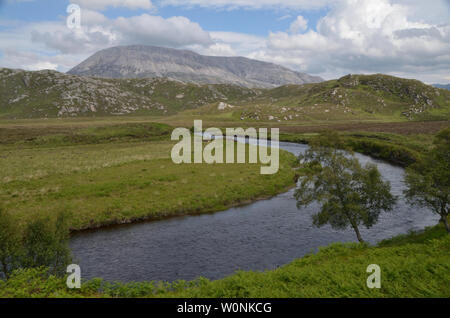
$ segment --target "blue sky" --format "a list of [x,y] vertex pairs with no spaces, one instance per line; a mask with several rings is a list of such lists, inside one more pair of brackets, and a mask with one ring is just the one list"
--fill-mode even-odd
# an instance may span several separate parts
[[[165,46],[192,50],[201,54],[234,56],[239,55],[275,63],[297,70],[326,78],[334,78],[350,73],[387,73],[398,76],[421,79],[425,82],[450,82],[450,0],[436,0],[428,2],[416,0],[318,0],[314,1],[298,0],[72,0],[0,0],[0,66],[30,69],[52,68],[61,71],[66,71],[97,51],[114,45],[141,44]],[[74,30],[66,27],[67,7],[71,3],[77,3],[81,9],[81,28]]]
[[[293,19],[299,15],[303,15],[310,22],[312,29],[316,25],[317,21],[326,14],[327,9],[323,8],[303,10],[297,9],[277,8],[254,10],[247,8],[242,10],[222,8],[214,9],[199,7],[179,7],[167,5],[163,5],[149,10],[145,9],[130,9],[122,7],[114,8],[108,8],[101,13],[110,18],[125,17],[129,17],[149,13],[156,14],[166,18],[174,16],[184,16],[192,21],[196,21],[205,29],[211,31],[228,31],[253,34],[257,35],[264,36],[271,32],[283,31],[288,29]],[[66,16],[66,9],[70,1],[52,0],[40,0],[38,1],[3,1],[3,5],[0,5],[0,19],[11,20],[17,20],[29,22],[35,22],[47,20],[53,20]]]

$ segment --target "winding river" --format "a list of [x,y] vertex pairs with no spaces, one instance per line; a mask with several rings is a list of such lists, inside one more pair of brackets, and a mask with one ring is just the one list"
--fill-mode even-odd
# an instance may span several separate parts
[[[211,279],[219,279],[231,274],[238,270],[269,270],[278,267],[330,243],[356,241],[355,235],[352,229],[337,231],[328,226],[317,228],[313,227],[311,217],[318,209],[318,205],[312,205],[301,210],[297,209],[292,189],[273,198],[211,214],[179,217],[157,221],[126,225],[78,233],[73,236],[70,244],[76,261],[81,266],[83,279],[99,277],[109,281],[146,281],[157,280],[172,281],[181,279],[191,280],[201,276]],[[438,217],[428,211],[407,205],[401,198],[392,212],[382,213],[378,224],[370,229],[361,228],[361,233],[364,239],[371,243],[413,230],[418,230],[437,223]],[[377,165],[383,177],[391,182],[393,194],[401,196],[404,186],[403,181],[404,173],[403,169],[369,157],[357,154],[361,163],[373,162]],[[279,147],[296,155],[305,151],[308,145],[280,142]]]

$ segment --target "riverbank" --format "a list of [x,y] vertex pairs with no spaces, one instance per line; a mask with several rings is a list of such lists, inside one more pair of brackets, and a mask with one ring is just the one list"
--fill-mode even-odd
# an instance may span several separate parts
[[[26,286],[20,285],[25,281],[35,288],[32,292],[36,297],[449,297],[447,288],[448,284],[449,245],[448,236],[442,235],[442,230],[437,226],[418,234],[404,235],[380,244],[375,247],[353,244],[333,244],[316,254],[311,254],[273,271],[261,272],[239,272],[226,278],[215,281],[200,279],[188,282],[180,281],[173,283],[152,283],[148,282],[124,284],[107,283],[96,279],[85,283],[81,291],[67,291],[64,280],[54,277],[48,278],[43,270],[28,270],[17,274],[14,278],[0,287],[2,297],[20,297],[20,292],[24,296],[31,291]],[[387,285],[380,290],[369,290],[364,286],[368,274],[364,271],[367,265],[373,263],[382,266],[383,275],[388,274]]]
[[[65,279],[52,276],[48,277],[45,269],[29,269],[16,272],[8,281],[0,281],[0,297],[56,297],[73,298],[86,297],[90,298],[131,297],[178,297],[195,298],[218,297],[231,298],[324,297],[450,297],[450,238],[442,225],[438,224],[421,232],[402,235],[381,242],[376,246],[363,245],[354,243],[346,244],[337,243],[321,248],[319,252],[305,256],[275,270],[262,272],[242,271],[223,279],[212,281],[200,278],[194,281],[179,281],[172,283],[159,282],[123,283],[110,283],[95,279],[83,282],[81,289],[71,290],[67,288]],[[366,285],[367,276],[366,269],[369,264],[378,264],[381,269],[381,289],[369,289]]]
[[[373,132],[368,132],[362,131],[360,132],[343,132],[339,133],[342,144],[341,147],[369,156],[373,158],[380,159],[390,163],[404,168],[420,160],[421,156],[425,152],[431,147],[433,135],[429,134],[423,134],[403,135],[391,133]],[[313,138],[319,134],[316,133],[284,133],[279,136],[281,141],[307,144]]]
[[191,215],[219,211],[276,195],[294,186],[296,157],[288,152],[280,151],[280,171],[275,175],[260,175],[260,164],[174,164],[169,155],[175,142],[170,141],[171,127],[163,124],[141,123],[94,127],[67,127],[49,131],[44,127],[5,130],[0,139],[0,164],[3,168],[0,172],[0,197],[3,207],[14,215],[18,223],[23,224],[38,217],[53,218],[62,209],[71,215],[70,227],[72,231],[77,231],[184,215]]

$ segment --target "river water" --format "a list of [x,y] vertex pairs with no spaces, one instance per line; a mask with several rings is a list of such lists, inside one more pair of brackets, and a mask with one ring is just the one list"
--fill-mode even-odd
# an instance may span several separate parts
[[[191,280],[201,276],[211,279],[219,279],[231,274],[238,270],[269,270],[278,267],[332,242],[344,242],[357,241],[353,230],[334,230],[329,226],[318,228],[312,226],[312,215],[318,211],[319,206],[314,204],[307,208],[297,209],[293,189],[270,199],[258,201],[245,206],[232,208],[225,211],[195,216],[176,217],[169,219],[114,227],[78,233],[73,236],[70,245],[76,261],[81,267],[83,279],[99,277],[109,281],[146,281],[157,280],[172,281],[181,279]],[[400,198],[392,212],[382,213],[378,223],[370,229],[361,228],[361,233],[364,239],[371,243],[413,230],[417,230],[437,223],[438,217],[428,211],[407,205],[404,200]],[[383,177],[391,183],[392,193],[401,197],[404,185],[403,181],[404,173],[403,169],[369,157],[356,154],[362,164],[369,162],[376,164]],[[305,151],[308,145],[280,142],[279,147],[296,155]]]

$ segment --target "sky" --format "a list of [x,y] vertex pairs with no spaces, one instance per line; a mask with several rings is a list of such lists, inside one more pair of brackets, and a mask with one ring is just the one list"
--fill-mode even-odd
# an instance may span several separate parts
[[[279,64],[294,70],[331,79],[350,74],[362,73],[366,74],[383,73],[406,78],[415,78],[427,83],[450,83],[450,0],[255,0],[0,0],[0,67],[17,68],[29,70],[52,69],[65,72],[99,50],[114,46],[136,44],[152,45],[191,50],[204,55],[227,56],[242,56]],[[72,27],[75,20],[67,7],[74,3],[80,7],[80,27]]]

